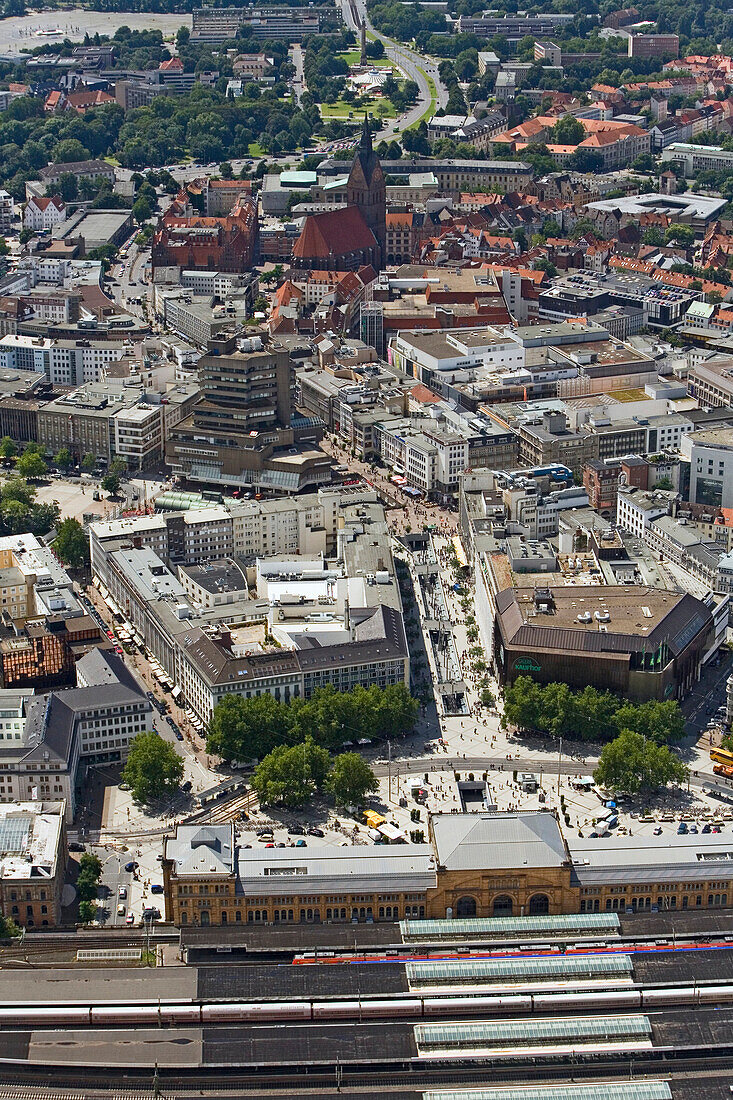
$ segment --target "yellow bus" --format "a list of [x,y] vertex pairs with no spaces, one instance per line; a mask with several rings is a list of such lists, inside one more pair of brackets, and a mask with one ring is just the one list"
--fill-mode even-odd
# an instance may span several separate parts
[[720,748],[710,749],[710,758],[714,762],[733,767],[733,752]]

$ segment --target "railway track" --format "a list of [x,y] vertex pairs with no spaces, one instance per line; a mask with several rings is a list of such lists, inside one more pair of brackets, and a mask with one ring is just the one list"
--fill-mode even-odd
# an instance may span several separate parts
[[[415,1061],[402,1064],[335,1065],[321,1070],[305,1064],[286,1069],[262,1067],[245,1070],[215,1066],[185,1070],[161,1067],[120,1069],[55,1066],[52,1070],[41,1065],[0,1067],[0,1087],[15,1094],[0,1096],[0,1100],[89,1100],[96,1096],[117,1096],[129,1100],[157,1095],[169,1100],[246,1094],[321,1097],[333,1093],[358,1095],[361,1091],[371,1098],[381,1091],[398,1092],[407,1089],[417,1091],[436,1086],[477,1086],[487,1084],[487,1066],[453,1063],[443,1066],[422,1066]],[[628,1054],[583,1056],[577,1053],[570,1058],[551,1061],[533,1055],[530,1064],[492,1063],[490,1071],[492,1085],[526,1083],[529,1070],[533,1084],[584,1083],[662,1078],[671,1081],[733,1079],[733,1045],[722,1048],[709,1047],[662,1048],[632,1057]]]

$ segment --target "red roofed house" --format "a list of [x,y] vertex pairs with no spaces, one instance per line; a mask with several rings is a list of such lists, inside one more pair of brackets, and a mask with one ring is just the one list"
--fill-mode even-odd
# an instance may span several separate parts
[[365,118],[361,138],[354,157],[347,185],[347,207],[307,216],[301,233],[293,248],[293,267],[321,270],[353,271],[364,265],[371,265],[377,271],[384,265],[387,253],[386,242],[386,184],[380,161],[373,148],[368,119]]
[[66,205],[59,195],[55,195],[51,197],[42,197],[32,196],[26,204],[23,220],[24,227],[34,231],[51,229],[66,218]]

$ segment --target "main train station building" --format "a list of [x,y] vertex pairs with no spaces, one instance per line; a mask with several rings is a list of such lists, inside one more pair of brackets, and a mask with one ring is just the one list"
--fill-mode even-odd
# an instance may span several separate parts
[[554,812],[545,810],[529,812],[435,814],[430,816],[428,844],[340,847],[319,843],[300,848],[247,848],[237,842],[233,825],[181,825],[164,842],[163,869],[168,918],[176,925],[366,923],[406,919],[728,908],[733,902],[733,857],[723,833],[677,836],[672,846],[668,836],[621,836],[565,841]]

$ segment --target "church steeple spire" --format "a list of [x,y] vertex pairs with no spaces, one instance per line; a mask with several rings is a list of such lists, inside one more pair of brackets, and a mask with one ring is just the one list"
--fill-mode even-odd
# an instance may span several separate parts
[[359,152],[371,156],[373,152],[373,148],[371,132],[368,113],[365,112],[364,120],[359,145]]

